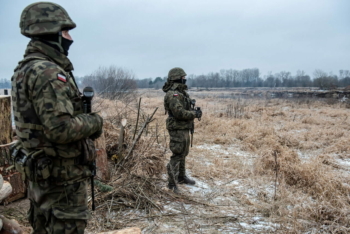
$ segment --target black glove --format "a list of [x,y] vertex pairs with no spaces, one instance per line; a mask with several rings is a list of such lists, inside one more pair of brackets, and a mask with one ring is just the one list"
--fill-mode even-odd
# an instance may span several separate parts
[[89,136],[90,139],[95,140],[101,136],[103,132],[102,128],[101,130],[96,131],[96,132]]
[[200,108],[198,106],[195,110],[195,117],[199,119],[201,118],[202,114],[202,112]]
[[93,140],[94,140],[98,138],[102,135],[103,131],[103,118],[99,115],[96,113],[92,113],[91,116],[94,116],[96,120],[94,120],[98,123],[99,127],[98,125],[99,130],[98,130],[88,137]]

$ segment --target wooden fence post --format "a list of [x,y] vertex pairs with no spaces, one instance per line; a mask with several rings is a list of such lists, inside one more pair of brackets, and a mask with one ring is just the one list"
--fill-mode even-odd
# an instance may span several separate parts
[[[20,173],[15,170],[12,166],[10,151],[10,147],[13,139],[12,138],[11,104],[11,96],[0,95],[0,141],[0,173],[3,177],[4,180],[9,182],[12,187],[11,194],[5,198],[4,202],[6,203],[14,201],[21,198],[25,197],[26,193],[26,187],[23,181],[22,181]],[[2,190],[6,190],[6,187],[3,187]]]
[[118,156],[121,156],[123,148],[124,138],[124,129],[127,123],[127,119],[122,119],[121,124],[119,138],[118,143],[119,141],[118,146]]
[[12,133],[11,114],[11,98],[10,96],[0,95],[0,128],[1,132],[0,137],[0,145],[7,144],[11,142],[12,142]]

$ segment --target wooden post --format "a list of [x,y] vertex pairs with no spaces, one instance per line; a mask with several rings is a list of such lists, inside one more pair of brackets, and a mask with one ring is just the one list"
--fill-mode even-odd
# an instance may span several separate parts
[[[12,162],[10,153],[10,149],[9,149],[12,144],[12,132],[11,109],[11,97],[9,96],[0,95],[0,134],[0,173],[5,181],[9,182],[12,188],[10,195],[5,198],[3,202],[7,203],[25,197],[26,191],[26,187],[23,181],[22,181],[20,173],[15,170],[12,166]],[[5,190],[4,186],[1,190]],[[10,190],[6,190],[5,193]]]
[[1,112],[0,119],[0,133],[1,131],[0,138],[0,145],[7,144],[11,142],[12,142],[12,133],[11,114],[11,98],[10,96],[0,95],[0,114]]
[[123,149],[124,137],[124,129],[127,123],[127,119],[122,119],[121,124],[119,137],[118,146],[118,156],[122,156],[121,155]]

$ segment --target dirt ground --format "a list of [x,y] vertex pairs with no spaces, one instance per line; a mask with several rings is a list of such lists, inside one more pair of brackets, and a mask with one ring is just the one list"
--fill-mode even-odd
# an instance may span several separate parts
[[[197,181],[195,186],[179,185],[182,195],[176,195],[166,189],[166,173],[162,173],[158,189],[163,193],[168,194],[167,198],[154,200],[160,209],[143,210],[143,209],[119,207],[113,198],[101,203],[93,214],[93,219],[88,223],[87,234],[135,226],[142,228],[142,233],[204,233],[208,234],[221,233],[350,233],[350,153],[349,140],[350,122],[348,105],[339,101],[304,99],[242,99],[220,98],[224,92],[229,96],[230,91],[204,91],[190,90],[191,97],[197,99],[197,105],[203,109],[202,121],[195,120],[194,144],[187,159],[188,175]],[[154,146],[165,150],[164,167],[171,154],[167,149],[168,139],[165,127],[165,117],[162,102],[163,93],[157,89],[141,92],[143,112],[151,113],[155,107],[159,108],[151,125],[162,133]],[[0,213],[5,212],[27,226],[24,216],[29,204],[25,199],[5,206],[0,206]],[[106,111],[102,113],[106,119],[111,114]],[[110,108],[111,113],[117,109]],[[121,111],[118,115],[125,116]]]

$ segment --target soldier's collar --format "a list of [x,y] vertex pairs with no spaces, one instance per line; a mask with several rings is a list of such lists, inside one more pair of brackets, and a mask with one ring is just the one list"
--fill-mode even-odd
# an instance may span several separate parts
[[71,62],[68,58],[67,56],[50,46],[38,40],[31,40],[28,45],[24,56],[26,57],[30,54],[35,53],[40,53],[57,64],[61,67],[66,71],[69,72],[73,70],[73,66]]
[[180,90],[178,91],[182,92],[188,89],[187,85],[179,83],[173,83],[172,88],[170,89],[175,90]]

